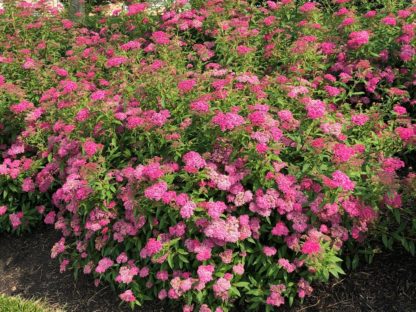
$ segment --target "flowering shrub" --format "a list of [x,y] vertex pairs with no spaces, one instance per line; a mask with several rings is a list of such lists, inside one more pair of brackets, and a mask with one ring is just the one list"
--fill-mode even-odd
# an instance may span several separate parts
[[[60,69],[53,65],[61,59],[62,55],[68,48],[74,38],[68,28],[71,22],[56,16],[58,12],[56,8],[45,8],[42,3],[32,4],[26,2],[16,3],[16,8],[10,6],[10,2],[4,5],[9,9],[8,14],[0,8],[1,23],[0,30],[1,34],[0,67],[0,204],[0,231],[9,230],[20,232],[36,224],[49,211],[50,203],[49,194],[43,194],[35,190],[37,182],[32,179],[37,172],[46,162],[40,158],[36,157],[37,150],[25,144],[23,137],[27,136],[28,125],[35,122],[44,112],[44,108],[37,106],[41,93],[55,85],[55,77],[67,74],[65,70]],[[56,71],[55,76],[50,75],[50,70]]]
[[[14,136],[2,135],[4,147],[0,176],[7,185],[17,184],[16,193],[34,192],[40,196],[49,196],[55,210],[42,211],[45,221],[63,233],[50,254],[61,259],[61,271],[68,267],[94,276],[96,283],[111,283],[119,289],[121,299],[134,306],[155,298],[182,301],[184,311],[226,311],[236,303],[245,303],[249,309],[270,309],[312,294],[311,282],[342,274],[341,257],[346,247],[359,245],[393,219],[402,205],[403,185],[397,172],[405,166],[400,156],[414,150],[415,21],[416,7],[391,8],[359,13],[346,1],[336,1],[336,10],[331,16],[317,3],[309,2],[298,5],[292,1],[268,1],[262,6],[242,1],[209,0],[197,9],[182,1],[177,1],[160,16],[148,11],[146,3],[133,4],[117,19],[99,20],[93,30],[80,27],[54,14],[36,14],[37,5],[22,4],[1,13],[0,27],[7,27],[8,21],[18,19],[10,36],[18,38],[16,45],[5,45],[0,58],[1,89],[6,99],[1,105],[5,117],[1,125]],[[9,202],[0,202],[0,226],[20,228],[16,218],[24,218],[30,212],[11,210]],[[39,55],[39,46],[45,37],[56,43],[54,51]],[[18,85],[24,92],[18,96],[4,85]],[[42,36],[28,33],[34,24]],[[406,185],[414,185],[414,176],[409,174]],[[52,30],[45,19],[54,19]],[[1,36],[3,42],[11,40],[5,35]],[[413,242],[406,240],[409,251]]]

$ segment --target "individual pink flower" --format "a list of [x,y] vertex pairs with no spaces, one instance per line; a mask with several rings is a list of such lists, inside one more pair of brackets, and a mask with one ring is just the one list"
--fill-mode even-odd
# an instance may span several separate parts
[[185,219],[189,219],[194,213],[195,207],[196,209],[196,205],[194,202],[190,201],[189,201],[183,205],[180,209],[180,213],[181,217]]
[[51,258],[53,259],[57,257],[57,256],[65,251],[65,239],[63,236],[58,242],[54,244],[51,250]]
[[284,258],[280,258],[278,261],[278,264],[289,273],[291,273],[296,269],[296,265],[290,263],[289,260],[288,260]]
[[307,115],[309,118],[313,119],[317,119],[324,116],[326,111],[325,109],[325,105],[322,101],[318,100],[310,100],[308,104],[306,105]]
[[217,239],[227,242],[236,243],[239,239],[240,234],[239,231],[239,222],[237,218],[233,216],[228,216],[226,220],[220,219],[213,220],[205,229],[204,232],[206,236]]
[[45,216],[44,221],[44,223],[47,224],[54,224],[56,215],[56,212],[55,211],[51,211]]
[[158,273],[157,271],[156,278],[159,280],[163,281],[167,281],[169,278],[169,273],[166,271],[159,271]]
[[253,51],[254,49],[243,45],[239,45],[238,47],[237,45],[237,54],[242,55],[248,54],[249,53]]
[[393,208],[401,208],[402,206],[402,198],[400,194],[395,191],[393,192],[385,195],[384,198],[384,202],[387,206],[388,205]]
[[1,206],[0,207],[0,216],[4,215],[7,211],[8,207],[4,205],[3,205]]
[[353,49],[356,49],[368,43],[369,41],[370,35],[368,31],[364,30],[363,31],[359,31],[350,33],[348,42],[348,46]]
[[143,257],[141,258],[150,257],[162,250],[163,246],[162,242],[159,241],[154,238],[150,238],[146,244],[146,245],[142,250],[140,254]]
[[63,68],[61,68],[57,67],[53,69],[58,76],[63,77],[67,77],[68,75],[68,71]]
[[23,181],[22,186],[22,190],[25,192],[33,192],[35,189],[35,184],[31,178],[25,178]]
[[342,93],[343,89],[331,86],[325,86],[324,88],[326,92],[327,92],[329,96],[333,97],[337,96]]
[[416,56],[416,50],[413,46],[409,45],[404,45],[401,47],[400,54],[400,58],[405,62],[410,62],[412,59],[415,54]]
[[215,283],[212,288],[213,288],[215,296],[223,298],[224,296],[224,294],[226,298],[227,296],[226,294],[231,287],[231,282],[226,279],[222,277],[215,282]]
[[391,157],[389,158],[387,158],[382,161],[382,167],[385,172],[389,173],[393,173],[399,169],[405,167],[405,163],[401,160],[399,158]]
[[404,141],[407,141],[414,137],[415,133],[415,132],[413,128],[409,128],[399,127],[395,129],[396,134]]
[[275,22],[276,18],[275,16],[269,16],[263,19],[263,23],[267,26],[270,26]]
[[238,265],[234,265],[233,268],[233,272],[237,275],[243,275],[245,271],[244,266],[243,264],[236,264]]
[[25,69],[32,69],[36,67],[36,65],[35,61],[31,58],[26,58],[26,59],[23,65],[21,66]]
[[148,111],[145,113],[146,119],[148,122],[154,126],[160,127],[164,125],[167,121],[171,115],[169,110],[161,110],[160,112],[152,111]]
[[344,27],[354,24],[356,21],[354,17],[346,17],[342,22],[340,25],[340,27]]
[[160,178],[164,175],[164,172],[161,166],[158,162],[154,162],[144,166],[140,166],[136,168],[136,178],[138,178],[138,173],[141,169],[141,174],[146,177],[151,181],[156,180]]
[[128,11],[127,14],[129,16],[136,15],[144,11],[147,7],[147,3],[135,3],[133,4],[128,6],[127,11]]
[[64,259],[60,264],[60,273],[61,273],[65,272],[69,263],[69,260],[68,259]]
[[128,59],[127,57],[121,56],[115,56],[117,57],[113,57],[107,60],[106,65],[106,66],[110,68],[117,67],[118,67],[126,63],[127,63]]
[[323,54],[328,55],[335,53],[336,45],[335,43],[331,42],[323,42],[322,44],[321,42],[320,49],[321,49]]
[[91,157],[95,154],[101,149],[104,147],[102,146],[104,145],[95,143],[93,140],[88,140],[83,143],[83,148],[87,156]]
[[64,19],[61,21],[63,26],[65,30],[68,30],[72,28],[74,24],[73,23],[73,22],[67,19]]
[[78,89],[78,85],[77,82],[70,80],[63,80],[60,82],[60,86],[62,89],[64,94],[68,94],[73,92]]
[[34,104],[28,101],[24,100],[17,104],[15,104],[10,106],[10,109],[13,113],[18,114],[22,113],[34,108]]
[[356,114],[351,117],[351,121],[355,124],[361,126],[362,126],[369,120],[369,116],[365,114]]
[[264,246],[263,248],[263,252],[265,255],[270,257],[275,255],[277,252],[276,248],[267,246]]
[[150,271],[148,267],[144,267],[140,270],[139,275],[142,279],[143,278],[147,277],[149,275],[149,271]]
[[165,45],[170,43],[170,40],[169,35],[162,31],[157,31],[153,33],[152,36],[151,36],[154,42],[161,45]]
[[284,297],[280,294],[282,294],[282,292],[286,290],[286,286],[283,284],[279,284],[277,285],[270,285],[270,295],[267,297],[266,302],[269,306],[270,305],[278,307],[284,304],[285,302]]
[[303,254],[310,255],[319,253],[321,251],[321,247],[319,243],[319,242],[316,241],[311,239],[308,239],[302,246],[301,251]]
[[83,269],[83,273],[86,274],[86,275],[91,273],[93,268],[93,262],[91,261],[89,262],[85,265]]
[[126,263],[128,261],[128,257],[126,253],[124,252],[121,253],[121,254],[117,256],[116,261],[118,264],[122,263]]
[[208,202],[205,204],[205,208],[208,210],[208,214],[211,218],[216,219],[218,219],[224,212],[227,208],[227,206],[224,202],[218,201],[216,202]]
[[398,13],[398,17],[405,19],[411,15],[412,14],[410,10],[399,10]]
[[131,290],[126,290],[126,291],[119,295],[119,296],[122,301],[129,302],[134,302],[136,299]]
[[190,104],[190,109],[199,113],[205,113],[209,112],[210,106],[210,105],[207,101],[201,100],[196,100]]
[[310,296],[312,293],[313,289],[307,281],[302,278],[301,278],[297,285],[298,287],[298,294],[299,298],[303,298],[306,296]]
[[346,174],[341,171],[337,170],[332,174],[332,178],[334,183],[336,187],[340,187],[346,191],[352,191],[355,187],[355,183],[352,181],[350,179]]
[[184,80],[179,82],[178,84],[178,88],[181,92],[186,93],[190,92],[194,87],[196,84],[196,80],[194,79],[190,79],[188,80]]
[[197,270],[197,272],[199,279],[202,283],[206,283],[210,282],[213,278],[212,276],[214,272],[215,268],[215,266],[213,265],[200,265]]
[[129,267],[131,266],[122,266],[119,270],[119,274],[115,279],[115,281],[119,283],[123,283],[128,284],[132,282],[134,277],[139,274],[139,269],[135,266]]
[[277,223],[274,228],[273,228],[271,233],[276,236],[287,236],[289,234],[289,230],[285,224],[281,221]]
[[392,16],[388,16],[384,18],[381,21],[383,24],[391,26],[395,26],[397,23],[396,19]]
[[400,105],[396,105],[393,107],[393,111],[398,115],[403,115],[407,113],[407,112],[406,108]]
[[98,90],[94,92],[91,95],[91,99],[94,101],[102,100],[105,99],[106,95],[106,91],[104,90]]
[[[7,154],[10,156],[15,156],[21,154],[23,154],[25,150],[25,147],[23,143],[19,141],[17,141],[8,149]],[[15,167],[13,168],[17,170],[17,173],[19,173],[18,168]]]
[[120,46],[121,49],[125,51],[135,50],[140,48],[142,44],[138,41],[130,41],[126,43],[125,43]]
[[231,113],[231,112],[227,113],[219,112],[212,118],[212,122],[220,127],[222,131],[231,130],[235,129],[234,128],[244,124],[245,121],[243,117],[235,113]]
[[13,213],[9,215],[9,220],[13,228],[14,229],[18,228],[22,223],[21,220],[23,216],[23,213],[21,212],[17,212],[19,213]]
[[271,294],[267,297],[266,302],[266,304],[273,306],[279,307],[280,306],[284,304],[285,302],[284,298],[280,293],[276,292],[271,292]]
[[267,152],[269,148],[268,147],[266,143],[259,143],[257,144],[256,145],[256,150],[259,154],[263,154]]
[[212,255],[211,251],[212,249],[207,246],[203,246],[203,245],[196,248],[195,249],[196,254],[197,252],[196,259],[199,261],[205,261],[210,259]]
[[377,11],[373,10],[371,10],[367,12],[364,16],[364,17],[368,18],[372,18],[376,16],[377,15]]
[[306,2],[306,3],[299,7],[299,11],[305,13],[309,12],[315,9],[316,9],[316,3],[314,2]]
[[334,161],[337,163],[342,163],[346,162],[352,157],[355,155],[356,151],[353,147],[350,147],[344,144],[338,143],[333,147]]
[[161,300],[165,300],[163,299],[167,298],[168,295],[166,290],[164,289],[162,289],[158,294],[158,299]]
[[105,257],[99,261],[97,266],[95,270],[95,272],[99,273],[103,273],[108,270],[112,265],[113,267],[114,261],[109,258]]
[[248,203],[252,201],[253,197],[253,196],[252,192],[248,190],[249,191],[240,192],[235,196],[234,203],[237,207],[243,206],[243,205]]
[[167,191],[168,187],[167,183],[163,181],[161,181],[151,186],[146,189],[145,190],[144,194],[146,198],[154,200],[161,200],[163,196]]
[[90,115],[90,112],[88,108],[84,108],[80,110],[75,117],[75,120],[79,122],[80,122],[84,121],[88,119]]
[[199,153],[192,151],[190,151],[185,154],[182,158],[185,164],[184,170],[189,173],[195,173],[199,170],[205,167],[206,163]]

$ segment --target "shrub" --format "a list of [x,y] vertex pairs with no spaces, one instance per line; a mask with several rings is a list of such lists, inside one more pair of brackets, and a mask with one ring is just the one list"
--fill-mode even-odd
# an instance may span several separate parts
[[30,178],[46,163],[41,159],[36,157],[37,150],[25,144],[23,138],[29,134],[25,131],[30,129],[30,124],[34,123],[43,113],[43,108],[37,106],[41,94],[55,84],[54,76],[50,75],[53,70],[57,71],[54,64],[59,61],[73,39],[72,33],[66,29],[70,22],[60,17],[54,8],[46,8],[40,4],[32,4],[25,2],[18,3],[14,5],[6,2],[7,14],[3,9],[1,13],[0,38],[1,45],[0,52],[0,197],[0,232],[13,230],[19,233],[32,227],[42,219],[42,215],[48,213],[50,205],[49,194],[45,194],[35,191],[35,182]]
[[[63,38],[66,51],[49,63],[44,60],[35,81],[30,68],[20,70],[20,75],[32,82],[26,89],[32,104],[12,99],[5,102],[7,115],[9,109],[21,122],[21,131],[5,152],[4,162],[29,157],[35,163],[18,179],[31,179],[38,194],[49,195],[56,210],[47,212],[45,219],[64,234],[52,249],[52,257],[61,257],[61,271],[68,267],[94,276],[96,283],[111,283],[121,292],[120,298],[134,306],[155,298],[182,301],[185,311],[225,311],[237,303],[245,303],[249,309],[270,309],[312,294],[311,282],[343,274],[340,256],[366,241],[367,233],[374,235],[401,206],[402,187],[397,172],[405,165],[399,156],[414,149],[413,100],[411,94],[415,77],[414,20],[416,8],[410,6],[405,10],[358,12],[344,6],[331,16],[314,3],[298,5],[286,0],[279,4],[269,0],[264,7],[245,2],[212,0],[196,10],[179,0],[161,16],[148,13],[145,3],[130,6],[126,14],[118,18],[97,21],[94,31],[78,27],[56,17],[56,37]],[[16,62],[0,66],[5,81],[12,81],[18,64],[24,62],[17,49],[5,47]],[[18,8],[2,14],[0,25],[22,11]],[[38,42],[33,40],[27,54],[33,55]],[[37,25],[51,36],[44,20]],[[24,147],[22,152],[12,153],[17,143]],[[19,27],[28,29],[23,19]]]

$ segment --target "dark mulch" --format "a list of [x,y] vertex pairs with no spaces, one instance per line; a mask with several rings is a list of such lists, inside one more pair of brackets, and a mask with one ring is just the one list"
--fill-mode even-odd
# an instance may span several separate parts
[[374,258],[374,262],[371,264],[364,265],[355,271],[349,273],[341,279],[332,281],[332,283],[316,286],[312,297],[307,300],[302,306],[295,307],[294,310],[289,309],[284,311],[290,312],[294,311],[321,312],[319,311],[336,312],[416,312],[416,258],[401,250],[378,255]]
[[[59,238],[57,233],[50,229],[44,228],[33,233],[19,238],[7,235],[0,236],[0,292],[9,295],[20,295],[25,298],[42,298],[71,312],[118,312],[131,311],[128,307],[119,305],[119,300],[109,287],[94,287],[92,281],[83,275],[75,283],[71,272],[59,273],[59,264],[55,261],[50,259],[50,248]],[[308,299],[304,304],[289,308],[283,308],[278,311],[296,312],[304,311],[313,312],[317,311],[356,312],[360,311],[401,312],[416,312],[416,259],[401,251],[397,251],[376,256],[372,264],[361,267],[358,271],[349,274],[342,279],[329,284],[316,287],[313,297]],[[175,310],[171,308],[165,308],[159,303],[143,306],[142,312]]]

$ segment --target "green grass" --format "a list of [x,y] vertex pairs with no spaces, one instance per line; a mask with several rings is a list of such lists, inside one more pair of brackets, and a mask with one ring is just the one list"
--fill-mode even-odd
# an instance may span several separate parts
[[63,312],[64,310],[57,308],[52,308],[40,300],[30,300],[24,299],[20,297],[11,297],[0,294],[0,311],[3,312]]

